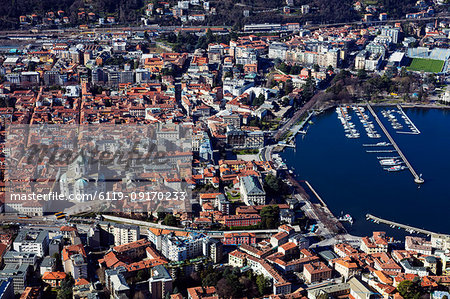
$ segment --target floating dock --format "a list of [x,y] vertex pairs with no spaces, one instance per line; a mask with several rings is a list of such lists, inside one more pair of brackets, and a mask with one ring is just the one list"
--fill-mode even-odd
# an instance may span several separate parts
[[421,176],[418,175],[403,153],[389,133],[380,120],[369,103],[367,103],[367,107],[385,134],[404,162],[413,176],[414,176],[414,182],[418,184],[420,184],[424,183],[424,181]]
[[396,150],[366,150],[367,153],[391,153],[396,152]]
[[397,133],[410,134],[418,134],[422,133],[420,131],[411,120],[403,110],[401,106],[399,105],[397,105],[397,107],[403,116],[407,117],[406,118],[414,129],[415,129],[415,132],[399,132]]

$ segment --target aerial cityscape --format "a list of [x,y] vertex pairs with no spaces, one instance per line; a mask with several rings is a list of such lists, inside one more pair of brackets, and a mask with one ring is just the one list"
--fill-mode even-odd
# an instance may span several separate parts
[[0,299],[114,299],[137,298],[191,299],[234,298],[300,299],[450,298],[450,196],[448,190],[450,167],[450,0],[167,0],[4,0],[0,6]]

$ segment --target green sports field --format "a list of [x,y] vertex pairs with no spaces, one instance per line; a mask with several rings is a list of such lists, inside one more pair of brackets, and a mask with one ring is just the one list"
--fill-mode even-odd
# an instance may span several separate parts
[[440,72],[442,69],[445,61],[420,58],[414,58],[411,64],[408,68],[409,70],[416,71],[420,71],[436,73]]

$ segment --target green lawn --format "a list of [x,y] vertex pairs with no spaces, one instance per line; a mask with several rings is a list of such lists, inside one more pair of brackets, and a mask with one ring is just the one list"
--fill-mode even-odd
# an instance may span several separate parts
[[442,69],[445,61],[420,58],[414,58],[411,64],[408,68],[410,70],[416,71],[420,71],[436,73],[440,72]]

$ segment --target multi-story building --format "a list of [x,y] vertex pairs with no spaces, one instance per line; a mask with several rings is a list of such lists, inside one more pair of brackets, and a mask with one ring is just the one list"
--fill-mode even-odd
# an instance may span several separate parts
[[278,42],[273,42],[269,47],[268,57],[271,59],[277,59],[285,60],[286,56],[286,53],[288,49],[288,47],[286,44]]
[[262,259],[251,256],[247,256],[247,265],[255,272],[253,273],[261,274],[265,277],[271,280],[273,289],[273,294],[277,295],[282,294],[287,294],[291,293],[292,284],[289,282],[282,276],[268,263]]
[[255,225],[260,223],[262,218],[258,215],[252,214],[243,214],[241,215],[227,215],[223,217],[223,224],[228,227],[242,227]]
[[406,274],[413,274],[423,277],[428,275],[428,271],[427,271],[426,267],[420,266],[414,266],[409,260],[405,259],[401,261],[400,260],[400,264],[404,270]]
[[334,251],[339,257],[343,257],[348,256],[352,254],[357,254],[358,252],[358,250],[354,248],[350,245],[346,243],[339,243],[334,245]]
[[4,254],[3,258],[3,262],[6,264],[26,264],[32,267],[32,269],[35,269],[38,258],[37,254],[36,253],[28,252],[23,252],[9,251]]
[[8,200],[5,204],[5,212],[7,213],[11,213],[24,214],[30,216],[43,216],[43,215],[47,210],[47,206],[44,201],[44,203],[40,201],[26,201]]
[[355,69],[365,69],[365,62],[367,54],[367,52],[366,50],[362,50],[356,55],[355,60]]
[[304,265],[303,270],[303,274],[307,283],[312,283],[317,282],[331,278],[332,270],[327,265],[322,262],[314,262],[316,263],[312,263]]
[[52,257],[46,256],[42,261],[39,267],[40,271],[39,271],[41,275],[46,272],[51,272],[55,271],[56,267],[56,259]]
[[124,244],[113,247],[113,251],[117,253],[117,255],[134,260],[144,258],[146,255],[146,248],[150,246],[151,244],[148,240],[144,239],[142,239],[137,241]]
[[107,269],[105,272],[105,276],[108,282],[107,287],[111,294],[110,298],[115,299],[125,298],[129,298],[131,291],[131,290],[123,274],[115,270]]
[[233,267],[237,267],[241,268],[245,266],[246,264],[246,259],[248,255],[238,250],[234,250],[228,254],[228,259],[229,259],[228,263]]
[[47,272],[43,273],[42,278],[43,282],[48,284],[53,287],[58,287],[60,286],[62,281],[66,278],[67,274],[64,272],[57,271],[55,272]]
[[387,252],[388,250],[388,243],[385,234],[385,232],[373,232],[373,236],[369,238],[370,237],[363,237],[361,241],[361,245],[360,249],[364,252],[368,254],[378,253],[383,252]]
[[27,282],[27,277],[30,270],[30,266],[26,264],[5,264],[7,265],[3,268],[5,269],[0,270],[0,279],[7,279],[11,278],[12,280],[14,291],[16,293],[22,293],[24,290],[26,286]]
[[162,265],[157,265],[151,269],[151,276],[149,280],[149,290],[150,294],[151,294],[149,298],[154,299],[164,298],[168,294],[172,293],[172,286],[173,280],[166,268]]
[[205,256],[209,257],[212,262],[216,264],[217,263],[218,263],[222,260],[223,256],[223,246],[222,242],[216,239],[208,238],[203,243],[203,248],[204,256]]
[[243,200],[246,205],[264,205],[266,200],[266,194],[259,178],[255,176],[244,176],[239,178],[241,195]]
[[341,259],[337,259],[334,263],[334,269],[339,273],[346,279],[347,279],[355,275],[360,272],[356,263],[350,258],[343,258]]
[[450,249],[450,236],[446,235],[432,234],[431,237],[431,243],[433,248],[444,250]]
[[395,44],[399,43],[400,42],[401,34],[401,29],[397,27],[391,28],[393,27],[384,27],[382,28],[381,29],[381,35],[383,36],[387,36],[391,38],[391,42]]
[[100,234],[100,238],[102,246],[107,246],[112,244],[116,246],[133,242],[139,240],[140,236],[140,230],[139,226],[135,225],[121,224],[117,223],[105,222],[99,222]]
[[22,252],[35,253],[37,256],[42,257],[47,254],[49,240],[48,235],[48,231],[40,231],[25,229],[20,230],[16,238],[13,243],[13,249],[18,252]]
[[171,261],[182,261],[200,256],[205,255],[204,248],[204,242],[209,242],[209,238],[203,234],[199,233],[191,233],[186,236],[179,236],[172,232],[163,236],[161,242],[161,252],[165,257]]
[[426,240],[425,238],[410,236],[406,236],[405,239],[405,249],[411,251],[426,255],[431,255],[432,253],[432,249],[431,242]]
[[224,238],[223,236],[222,243],[225,245],[237,245],[246,244],[248,245],[257,243],[256,242],[256,235],[253,233],[224,233]]
[[67,274],[69,271],[74,279],[85,278],[87,277],[87,257],[86,253],[82,244],[77,245],[73,245],[65,246],[62,251],[62,259],[64,270]]

